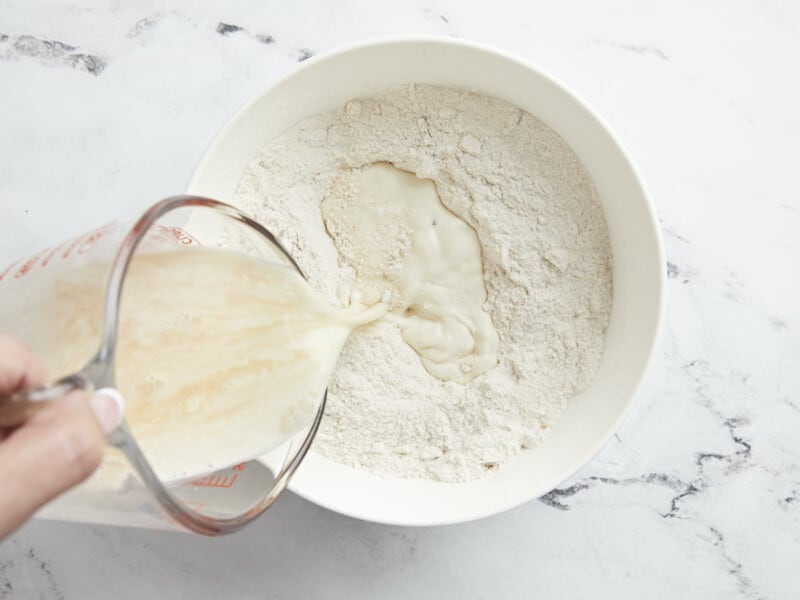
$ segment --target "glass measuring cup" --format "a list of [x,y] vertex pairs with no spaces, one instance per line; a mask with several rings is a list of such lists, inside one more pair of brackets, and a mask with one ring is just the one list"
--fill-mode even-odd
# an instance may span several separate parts
[[[35,350],[42,341],[35,339],[36,317],[30,318],[31,308],[39,299],[44,298],[57,273],[113,257],[109,264],[102,308],[103,315],[98,348],[75,372],[60,379],[51,386],[0,399],[0,426],[12,426],[21,422],[46,402],[76,389],[116,388],[115,360],[118,340],[120,303],[129,266],[139,250],[191,247],[202,245],[226,247],[271,261],[281,261],[303,275],[296,263],[271,233],[237,209],[217,201],[197,197],[179,196],[163,200],[146,211],[131,228],[111,225],[15,264],[0,272],[0,296],[7,323],[0,323],[0,328],[28,339]],[[181,525],[197,533],[217,535],[237,530],[264,512],[284,489],[307,452],[319,426],[326,400],[323,392],[318,406],[304,428],[261,460],[235,465],[228,469],[211,471],[192,481],[162,481],[126,421],[109,436],[109,444],[123,453],[139,478],[121,485],[123,504],[134,513],[142,508],[143,500],[136,492],[143,482],[166,513]],[[212,506],[222,492],[230,490],[235,482],[240,488],[232,503],[230,494]],[[270,474],[262,465],[270,466]]]

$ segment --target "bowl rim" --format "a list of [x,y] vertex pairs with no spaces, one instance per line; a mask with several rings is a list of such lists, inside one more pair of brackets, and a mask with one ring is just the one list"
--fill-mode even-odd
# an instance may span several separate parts
[[653,336],[641,370],[625,403],[612,423],[590,448],[563,473],[556,484],[544,492],[533,488],[530,494],[521,494],[510,499],[505,497],[487,510],[477,512],[469,518],[407,519],[376,518],[340,507],[312,494],[296,490],[290,480],[288,489],[306,500],[336,513],[366,521],[388,525],[414,527],[448,525],[473,521],[503,513],[535,500],[558,488],[594,459],[619,429],[629,414],[647,375],[651,371],[656,351],[662,340],[666,309],[666,259],[663,240],[655,206],[638,168],[618,136],[605,120],[572,88],[543,68],[512,53],[481,42],[437,35],[397,35],[372,37],[345,45],[341,45],[313,56],[283,73],[239,107],[218,131],[207,146],[192,173],[186,186],[187,193],[192,193],[197,180],[210,161],[214,151],[240,118],[264,97],[288,80],[319,63],[377,47],[419,44],[434,46],[465,48],[489,54],[533,72],[561,90],[595,121],[602,131],[617,148],[631,172],[634,183],[638,186],[649,217],[650,235],[655,242],[657,258],[660,265],[657,282],[657,315]]

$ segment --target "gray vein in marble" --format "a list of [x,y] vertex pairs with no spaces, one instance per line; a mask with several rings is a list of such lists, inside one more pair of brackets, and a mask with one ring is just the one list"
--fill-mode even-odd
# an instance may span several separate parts
[[[667,261],[666,265],[667,267],[667,275],[668,279],[676,279],[680,277],[683,273],[681,269],[673,262]],[[682,278],[682,284],[688,284],[690,281],[690,279],[687,275]]]
[[[686,519],[681,513],[681,502],[688,497],[700,494],[706,485],[702,477],[693,482],[685,482],[679,478],[663,473],[649,473],[638,477],[620,479],[605,477],[588,477],[566,488],[556,489],[539,499],[541,503],[561,511],[568,511],[573,507],[562,501],[590,489],[597,483],[616,486],[647,485],[656,485],[680,492],[670,500],[670,510],[660,515],[663,519],[681,518]],[[754,588],[752,580],[745,574],[743,564],[734,558],[726,546],[724,535],[715,527],[701,523],[711,535],[711,539],[706,539],[717,551],[728,574],[733,577],[741,596],[749,598],[763,598]],[[716,454],[700,454],[696,461],[702,473],[702,463],[710,458],[726,460],[727,456]],[[783,500],[785,506],[789,506],[797,500],[795,492]],[[738,443],[743,445],[741,452],[750,453],[749,444],[740,439]]]
[[727,463],[729,472],[734,473],[743,469],[750,461],[752,454],[752,445],[739,433],[738,429],[750,423],[745,416],[727,416],[717,408],[712,398],[708,393],[708,379],[713,375],[711,365],[706,359],[695,359],[682,366],[682,371],[693,381],[695,390],[694,398],[727,430],[736,449],[733,453],[724,455],[704,453],[698,453],[696,463],[699,469],[699,475],[701,479],[704,474],[703,468],[706,461],[711,460],[721,460]]
[[298,62],[302,62],[310,58],[314,55],[312,51],[307,48],[302,48],[299,50],[298,57]]
[[14,590],[14,587],[11,581],[6,574],[8,569],[13,566],[13,559],[9,559],[0,561],[0,599],[11,598]]
[[797,487],[793,487],[789,494],[780,499],[778,503],[781,508],[787,511],[800,508],[800,481],[796,482]]
[[685,494],[685,488],[690,485],[678,478],[665,473],[653,472],[639,476],[621,479],[608,477],[596,476],[588,477],[566,488],[557,488],[539,498],[539,502],[558,510],[567,511],[574,507],[562,501],[572,497],[586,490],[590,490],[596,483],[615,486],[655,485],[682,492],[677,497]]
[[686,238],[682,236],[673,230],[669,228],[662,225],[661,229],[666,236],[676,239],[682,242],[687,245],[691,245],[691,242]]
[[787,405],[794,410],[798,412],[800,412],[800,405],[796,404],[791,398],[787,397],[781,399]]
[[161,17],[158,14],[153,16],[143,18],[136,22],[133,27],[129,30],[127,35],[132,38],[140,36],[155,25]]
[[275,42],[273,36],[265,34],[254,34],[253,37],[258,41],[264,44],[271,44]]
[[750,125],[756,124],[756,120],[745,110],[736,102],[731,99],[728,104],[732,109],[736,112]]
[[100,75],[108,64],[109,60],[98,55],[86,53],[74,46],[59,41],[40,38],[30,35],[9,36],[8,34],[0,34],[0,59],[15,60],[30,58],[38,60],[41,64],[56,65],[66,65],[96,76]]
[[423,7],[422,12],[426,21],[432,26],[451,37],[459,37],[453,26],[449,17],[431,8]]
[[16,592],[11,576],[21,570],[24,572],[27,582],[35,582],[33,587],[39,591],[42,598],[55,598],[62,600],[66,597],[55,579],[48,563],[37,555],[32,547],[24,553],[17,539],[13,539],[9,542],[15,546],[17,551],[13,557],[0,562],[0,600],[11,599],[20,597]]
[[249,32],[244,28],[238,25],[223,22],[219,22],[216,27],[216,32],[222,36],[226,36],[240,32],[246,34],[253,39],[263,44],[271,44],[275,42],[273,36],[265,34],[253,34]]
[[668,261],[667,263],[667,274],[668,278],[672,279],[676,278],[680,275],[680,271],[677,266],[673,263]]
[[722,533],[714,527],[709,526],[708,530],[712,537],[709,541],[717,550],[725,565],[726,571],[733,576],[737,584],[738,591],[743,597],[757,599],[761,599],[765,597],[755,589],[752,581],[743,571],[743,567],[742,563],[733,558],[727,549],[725,539]]
[[743,303],[744,301],[743,291],[745,287],[741,280],[736,273],[729,269],[726,269],[726,276],[723,282],[724,287],[723,296],[729,300],[736,303]]
[[216,28],[217,33],[221,35],[228,35],[236,32],[243,31],[243,28],[239,26],[222,22],[219,22]]
[[655,46],[613,42],[602,40],[592,40],[593,43],[623,50],[640,55],[645,56],[649,55],[664,61],[669,61],[670,57],[661,49]]
[[[726,545],[724,535],[720,530],[697,519],[685,506],[688,499],[702,494],[714,486],[714,475],[708,472],[710,465],[721,465],[726,476],[733,475],[753,466],[752,453],[752,442],[742,434],[741,429],[750,423],[745,416],[726,414],[718,408],[713,397],[709,393],[709,381],[715,377],[711,363],[704,359],[694,359],[681,365],[680,370],[692,383],[694,391],[693,398],[703,406],[727,433],[731,440],[732,448],[730,452],[696,452],[694,458],[695,475],[689,481],[668,473],[652,472],[635,477],[617,478],[598,476],[584,477],[566,488],[557,488],[539,499],[541,503],[560,511],[568,511],[576,506],[578,497],[590,492],[599,485],[624,486],[654,485],[674,492],[667,510],[658,514],[666,521],[677,520],[692,520],[708,530],[710,535],[707,540],[716,550],[728,573],[734,580],[741,595],[750,598],[762,598],[745,572],[742,563],[733,556]],[[784,508],[790,508],[797,500],[797,493],[794,489],[780,501]],[[674,277],[678,276],[678,269],[673,265]],[[746,384],[746,374],[741,381]]]
[[688,518],[682,508],[682,503],[687,498],[701,493],[710,488],[712,484],[706,470],[706,464],[710,462],[720,462],[725,465],[729,474],[740,472],[750,461],[752,449],[751,444],[738,434],[736,428],[747,423],[745,419],[725,419],[724,425],[737,449],[731,454],[726,454],[706,452],[700,452],[695,455],[695,465],[697,469],[697,478],[685,484],[685,489],[671,499],[670,508],[666,513],[662,513],[661,517],[665,519],[680,518]]
[[783,331],[789,328],[788,324],[782,319],[774,316],[769,316],[769,320],[774,329],[778,331]]

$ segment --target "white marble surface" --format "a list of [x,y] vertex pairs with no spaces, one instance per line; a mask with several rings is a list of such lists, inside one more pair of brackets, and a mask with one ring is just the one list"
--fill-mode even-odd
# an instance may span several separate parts
[[670,271],[667,325],[659,357],[634,410],[613,442],[590,465],[545,499],[483,522],[432,529],[407,529],[374,525],[341,517],[287,494],[261,522],[230,538],[213,540],[179,534],[35,521],[0,545],[0,598],[442,598],[598,597],[621,598],[792,598],[800,596],[800,288],[800,200],[797,177],[800,148],[800,9],[795,1],[569,1],[553,3],[421,0],[393,3],[346,0],[335,2],[65,1],[0,2],[0,263],[123,215],[131,215],[161,196],[181,191],[207,141],[238,106],[306,55],[374,36],[392,34],[440,34],[488,42],[537,63],[572,86],[605,117],[631,151],[651,189],[663,223]]

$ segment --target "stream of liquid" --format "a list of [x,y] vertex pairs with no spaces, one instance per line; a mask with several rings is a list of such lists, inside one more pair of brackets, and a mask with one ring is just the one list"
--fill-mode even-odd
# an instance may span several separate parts
[[[353,329],[385,314],[382,304],[358,311],[338,310],[321,300],[293,269],[240,254],[210,249],[193,249],[140,255],[133,260],[123,286],[115,369],[117,387],[126,399],[126,419],[136,439],[160,477],[166,481],[187,478],[256,457],[276,447],[311,424],[345,339]],[[36,320],[43,328],[29,336],[53,377],[77,371],[98,350],[103,320],[102,307],[107,266],[93,263],[57,276],[47,302],[38,303],[50,312]]]

